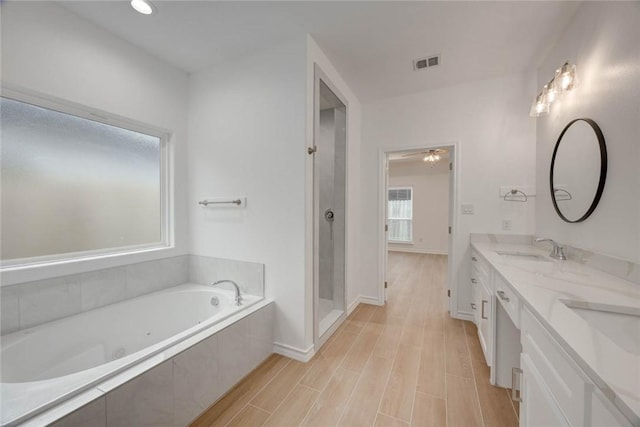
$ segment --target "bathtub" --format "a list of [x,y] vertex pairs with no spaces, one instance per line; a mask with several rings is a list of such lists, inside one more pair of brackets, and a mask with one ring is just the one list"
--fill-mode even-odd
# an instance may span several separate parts
[[[249,313],[264,299],[256,296],[243,295],[243,305],[235,307],[234,292],[202,285],[184,284],[6,335],[1,338],[0,367],[1,425],[17,425],[53,408],[64,406],[66,401],[83,400],[78,397],[89,392],[107,392],[145,371],[213,334]],[[70,411],[79,405],[68,405]]]

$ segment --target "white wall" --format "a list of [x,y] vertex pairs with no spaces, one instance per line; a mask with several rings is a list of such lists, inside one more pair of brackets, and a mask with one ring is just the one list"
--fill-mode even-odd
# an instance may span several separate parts
[[522,234],[533,233],[535,199],[531,197],[528,203],[503,202],[498,196],[499,187],[505,185],[535,185],[535,123],[528,115],[533,84],[533,77],[522,74],[496,79],[471,82],[466,84],[373,102],[364,106],[361,177],[362,181],[362,211],[368,214],[361,217],[362,294],[381,299],[378,258],[381,246],[380,235],[382,220],[379,207],[382,202],[380,197],[381,151],[445,145],[456,141],[459,158],[457,167],[459,203],[474,204],[475,215],[457,215],[452,226],[457,227],[456,257],[453,261],[455,274],[451,279],[460,283],[460,293],[454,296],[457,309],[454,315],[470,313],[470,302],[468,249],[470,232],[501,233],[501,220],[506,217],[512,221],[512,233]]
[[388,187],[404,187],[408,186],[413,188],[413,218],[412,223],[413,244],[389,243],[389,250],[435,254],[447,254],[448,247],[449,203],[449,159],[445,158],[431,167],[421,160],[415,162],[397,161],[390,161],[388,172],[389,176]]
[[54,266],[3,272],[3,285],[86,271],[185,253],[187,248],[186,163],[187,75],[55,4],[46,2],[4,2],[2,6],[2,84],[51,99],[59,99],[85,106],[173,132],[174,163],[171,178],[175,189],[174,209],[175,231],[175,249],[107,258],[96,261],[64,263]]
[[[574,90],[552,105],[549,116],[537,118],[537,191],[539,195],[536,210],[536,234],[576,247],[640,263],[640,55],[638,45],[640,38],[640,4],[636,2],[584,2],[563,34],[549,53],[538,70],[538,89],[551,78],[555,69],[567,60],[577,65],[579,84]],[[592,118],[598,123],[605,137],[608,155],[608,173],[603,195],[594,213],[584,223],[572,224],[563,222],[555,213],[549,193],[548,177],[553,148],[562,129],[572,118]]]
[[[189,195],[191,250],[193,254],[265,263],[265,294],[276,300],[275,341],[301,349],[305,344],[305,244],[305,120],[306,38],[297,39],[191,76],[189,112],[189,170],[190,184]],[[247,196],[247,208],[200,208],[196,201],[211,197],[230,197]]]
[[[347,294],[350,302],[357,298],[357,225],[357,199],[359,139],[359,104],[330,62],[310,38],[303,37],[191,76],[189,113],[190,217],[191,252],[195,254],[265,263],[265,294],[276,301],[275,340],[281,351],[291,350],[294,356],[302,357],[313,349],[313,247],[312,201],[313,159],[306,152],[307,146],[313,145],[313,83],[314,63],[318,63],[349,101],[350,116],[348,125],[349,145],[348,199],[354,194],[355,200],[349,200],[348,261]],[[247,207],[243,209],[199,208],[196,202],[205,197],[247,196]]]

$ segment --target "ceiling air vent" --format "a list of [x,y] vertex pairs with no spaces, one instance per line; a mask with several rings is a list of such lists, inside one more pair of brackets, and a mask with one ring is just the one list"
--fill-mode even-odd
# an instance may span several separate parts
[[441,61],[440,55],[434,55],[436,56],[431,56],[424,58],[415,59],[413,62],[413,67],[415,71],[428,68],[434,67],[439,65]]

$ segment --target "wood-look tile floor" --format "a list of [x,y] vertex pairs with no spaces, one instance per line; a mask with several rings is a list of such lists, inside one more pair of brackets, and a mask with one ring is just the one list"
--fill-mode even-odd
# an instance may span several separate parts
[[301,363],[275,354],[269,358],[194,422],[192,426],[350,426],[430,426],[469,427],[518,426],[517,409],[512,404],[508,390],[491,386],[488,379],[489,371],[485,363],[475,327],[472,323],[450,318],[446,306],[446,256],[396,253],[390,251],[388,302],[384,307],[360,304],[309,363]]

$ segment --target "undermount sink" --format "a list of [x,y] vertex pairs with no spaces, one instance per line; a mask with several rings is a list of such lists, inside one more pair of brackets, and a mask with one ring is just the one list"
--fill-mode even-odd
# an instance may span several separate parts
[[586,321],[589,325],[602,333],[610,339],[622,349],[632,354],[640,356],[640,308],[635,307],[619,306],[568,300],[561,300],[562,303]]
[[502,251],[496,251],[497,254],[503,257],[507,258],[523,260],[529,261],[546,262],[552,262],[548,257],[536,254],[526,253],[522,252]]

